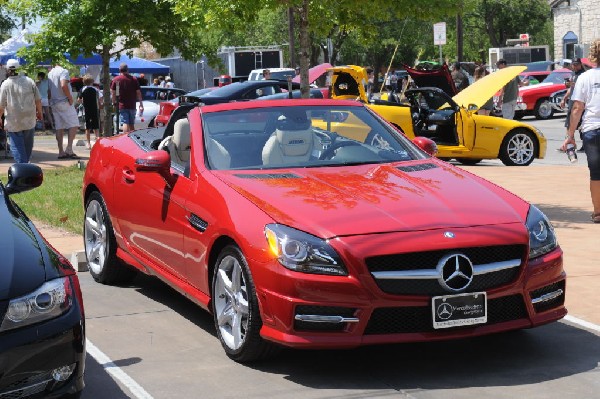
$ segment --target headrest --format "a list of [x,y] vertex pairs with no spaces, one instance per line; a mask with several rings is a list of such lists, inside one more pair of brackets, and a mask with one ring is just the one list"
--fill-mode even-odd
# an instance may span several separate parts
[[297,130],[304,130],[308,129],[311,125],[311,121],[306,117],[306,111],[300,110],[291,110],[284,112],[284,114],[278,118],[277,125],[277,129],[282,130],[288,131]]
[[303,130],[283,130],[277,129],[275,133],[283,155],[288,156],[302,156],[311,151],[313,144],[313,134],[311,129]]

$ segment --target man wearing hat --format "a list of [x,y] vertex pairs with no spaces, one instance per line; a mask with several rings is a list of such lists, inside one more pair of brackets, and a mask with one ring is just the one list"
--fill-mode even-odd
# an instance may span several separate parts
[[[11,151],[16,163],[28,163],[31,157],[33,145],[35,125],[37,120],[42,120],[42,112],[41,97],[38,89],[34,81],[30,78],[26,76],[19,76],[17,70],[20,66],[18,60],[14,59],[9,59],[6,64],[7,72],[7,78],[0,87],[0,127],[6,129],[11,141]],[[5,121],[3,127],[1,118],[5,113]]]

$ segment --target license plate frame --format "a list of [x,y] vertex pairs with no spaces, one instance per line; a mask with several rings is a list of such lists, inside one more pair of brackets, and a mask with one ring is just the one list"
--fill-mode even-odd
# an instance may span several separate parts
[[486,292],[476,292],[472,293],[467,293],[450,295],[438,296],[432,298],[432,320],[434,329],[441,329],[482,324],[487,323],[487,296]]

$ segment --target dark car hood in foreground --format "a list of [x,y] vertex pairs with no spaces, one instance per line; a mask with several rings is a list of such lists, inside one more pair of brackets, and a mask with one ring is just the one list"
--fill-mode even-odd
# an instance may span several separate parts
[[481,181],[465,172],[441,162],[431,161],[346,167],[282,169],[266,171],[235,171],[219,174],[228,184],[279,223],[295,227],[325,237],[400,231],[424,230],[441,228],[512,223],[524,223],[528,207],[526,202],[500,188],[486,182]]
[[0,296],[1,300],[17,297],[30,292],[42,285],[46,280],[45,262],[40,245],[37,232],[33,231],[31,225],[26,219],[20,218],[10,212],[7,206],[8,200],[0,190]]

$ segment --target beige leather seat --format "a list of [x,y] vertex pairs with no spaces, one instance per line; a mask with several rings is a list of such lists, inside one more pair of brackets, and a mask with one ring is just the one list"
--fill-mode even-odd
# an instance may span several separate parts
[[169,145],[169,152],[173,163],[176,163],[184,166],[188,165],[190,157],[191,141],[190,126],[187,117],[179,120],[175,122],[173,137]]
[[277,129],[273,135],[268,139],[262,151],[262,160],[264,165],[278,165],[291,164],[308,161],[311,157],[320,153],[320,142],[315,137],[311,129],[303,130],[281,130]]
[[214,139],[209,139],[208,141],[207,152],[211,167],[218,170],[229,169],[231,161],[231,157],[226,148]]

